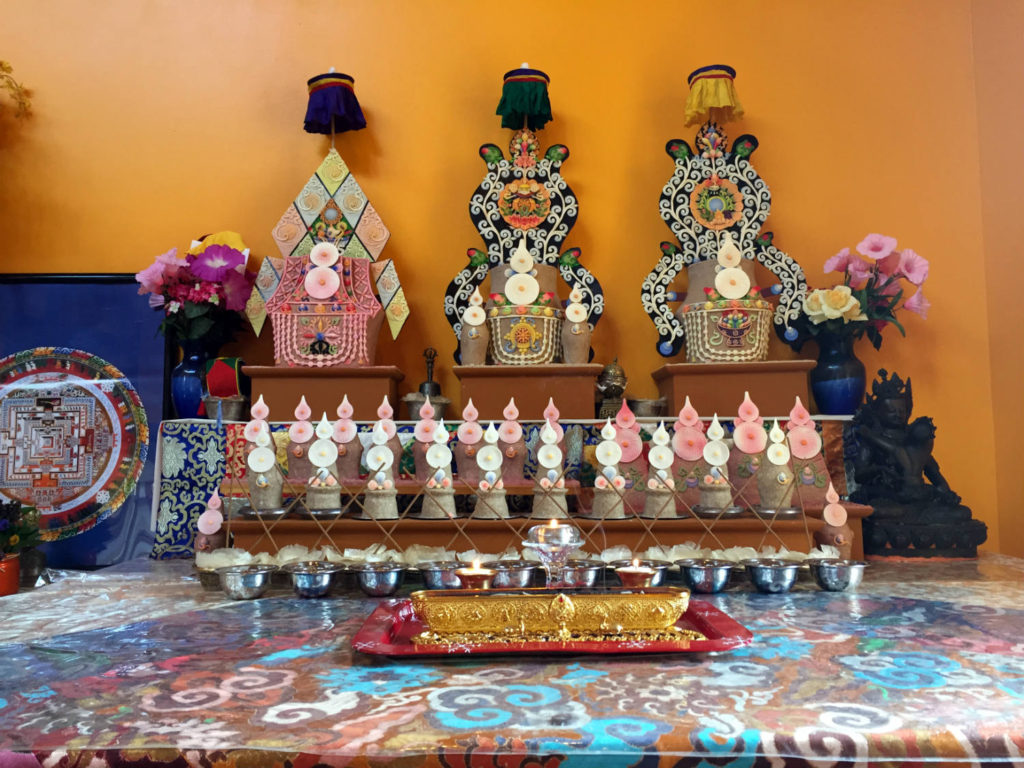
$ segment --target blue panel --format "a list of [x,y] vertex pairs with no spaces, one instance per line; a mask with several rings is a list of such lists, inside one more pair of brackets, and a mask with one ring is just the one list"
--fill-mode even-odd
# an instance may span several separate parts
[[[164,339],[156,333],[162,314],[149,308],[146,297],[138,295],[133,276],[76,276],[72,278],[33,276],[29,282],[22,276],[0,275],[0,357],[34,347],[61,346],[81,349],[112,363],[134,384],[145,408],[150,430],[150,458],[138,482],[137,489],[116,514],[86,532],[66,540],[43,545],[49,564],[61,567],[86,567],[107,565],[149,553],[154,539],[149,529],[153,489],[155,442],[163,410]],[[120,282],[101,282],[113,278]]]

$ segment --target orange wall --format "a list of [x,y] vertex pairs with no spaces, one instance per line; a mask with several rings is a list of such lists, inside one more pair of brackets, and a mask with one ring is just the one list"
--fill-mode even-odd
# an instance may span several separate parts
[[[569,145],[573,154],[562,170],[581,200],[581,217],[569,240],[606,287],[609,309],[594,338],[599,362],[618,354],[637,396],[655,394],[648,373],[663,362],[653,349],[656,333],[639,306],[639,286],[669,232],[657,215],[657,197],[673,166],[662,150],[666,139],[693,134],[681,124],[686,74],[696,66],[723,61],[735,66],[747,118],[729,132],[752,131],[762,142],[754,161],[773,190],[776,244],[800,260],[813,283],[822,284],[821,265],[828,256],[874,231],[891,234],[932,261],[930,320],[907,317],[908,339],[889,334],[880,355],[861,345],[868,370],[884,365],[914,378],[917,413],[934,415],[939,427],[937,455],[952,485],[990,526],[989,548],[999,548],[988,324],[979,318],[986,291],[970,5],[963,2],[733,2],[716,24],[707,3],[645,2],[629,15],[620,2],[560,2],[525,10],[461,0],[425,3],[412,0],[112,1],[84,6],[70,0],[16,0],[4,4],[0,51],[35,90],[35,117],[0,144],[2,268],[11,271],[136,271],[156,254],[207,230],[236,228],[259,255],[274,252],[269,230],[326,151],[326,140],[302,133],[306,78],[333,65],[354,75],[370,129],[340,138],[339,148],[394,235],[385,253],[395,259],[415,316],[397,343],[381,343],[383,362],[397,362],[413,385],[422,378],[421,349],[434,344],[447,362],[454,344],[440,308],[443,289],[479,239],[467,216],[467,199],[485,171],[476,150],[482,142],[508,140],[493,113],[503,72],[524,60],[549,72],[556,119],[540,138]],[[447,369],[441,381],[450,395],[458,389]]]
[[980,172],[982,184],[981,202],[988,298],[988,314],[993,402],[999,404],[994,421],[996,453],[999,458],[996,488],[1003,553],[1024,556],[1024,540],[1020,512],[1024,491],[1024,475],[1015,464],[1014,457],[1019,454],[1019,436],[1024,433],[1024,408],[1010,405],[1019,401],[1024,380],[1024,348],[1020,337],[1024,324],[1024,304],[1021,300],[1020,248],[1024,238],[1024,221],[1019,214],[1024,208],[1024,192],[1019,185],[1024,173],[1024,146],[1019,139],[1019,128],[1024,122],[1024,52],[1020,44],[1020,32],[1024,27],[1024,4],[1011,0],[977,0],[972,4],[978,111]]

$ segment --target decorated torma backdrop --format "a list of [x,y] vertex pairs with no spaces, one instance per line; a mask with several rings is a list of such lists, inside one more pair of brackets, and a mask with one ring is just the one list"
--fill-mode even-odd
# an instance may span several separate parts
[[[1023,490],[1014,441],[1024,418],[1010,400],[1024,368],[1018,334],[1024,322],[1012,255],[1020,236],[1022,153],[1007,136],[1018,122],[1024,55],[1008,32],[1024,25],[1024,8],[1007,0],[987,2],[735,3],[718,12],[701,3],[652,0],[624,15],[618,2],[549,3],[530,29],[508,9],[492,14],[470,0],[437,2],[350,0],[179,2],[112,0],[86,8],[69,0],[14,0],[3,5],[0,50],[35,93],[29,122],[0,122],[0,232],[4,233],[0,270],[137,272],[182,235],[228,228],[243,234],[255,257],[277,253],[270,230],[330,145],[300,132],[308,78],[333,66],[354,76],[369,128],[338,137],[337,147],[391,231],[387,254],[400,266],[412,317],[399,340],[381,345],[378,362],[402,366],[409,382],[420,381],[422,348],[435,345],[447,361],[455,346],[441,304],[447,283],[477,238],[464,202],[479,182],[478,146],[507,140],[492,112],[502,73],[526,60],[550,73],[557,115],[545,128],[545,143],[572,146],[572,186],[584,212],[571,236],[605,289],[608,310],[592,343],[599,363],[618,355],[637,396],[653,396],[657,334],[640,307],[639,288],[666,233],[656,207],[667,173],[665,138],[692,135],[684,125],[685,73],[712,61],[733,65],[747,114],[730,131],[758,135],[758,171],[771,185],[773,205],[767,227],[777,233],[776,245],[800,261],[812,286],[826,284],[821,265],[840,248],[872,232],[885,232],[911,244],[931,261],[929,319],[910,318],[906,340],[891,335],[879,354],[857,347],[869,370],[883,366],[914,378],[916,407],[939,425],[936,454],[950,482],[990,527],[989,547],[1024,555],[1015,502]],[[249,362],[272,361],[270,335],[240,347]],[[445,367],[438,372],[447,394],[457,394],[455,379]],[[330,46],[310,44],[330,28]],[[44,18],[47,45],[35,45]]]

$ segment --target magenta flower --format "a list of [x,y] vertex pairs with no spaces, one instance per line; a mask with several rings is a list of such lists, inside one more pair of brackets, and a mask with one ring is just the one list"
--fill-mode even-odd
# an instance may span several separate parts
[[929,270],[929,263],[926,259],[910,249],[904,249],[900,255],[899,268],[909,281],[915,285],[921,286],[927,277]]
[[226,245],[216,244],[207,247],[202,253],[189,257],[188,265],[193,274],[201,280],[218,281],[225,277],[228,272],[233,271],[237,266],[245,264],[245,256],[239,251]]
[[862,255],[876,261],[889,256],[896,247],[897,243],[897,239],[879,234],[870,234],[856,246],[856,250]]
[[916,293],[907,300],[903,305],[905,309],[919,314],[922,318],[926,318],[928,310],[931,305],[924,295],[923,290],[919,288]]
[[159,294],[164,285],[165,271],[165,265],[158,260],[152,264],[139,272],[135,274],[136,281],[140,283],[139,294],[152,293]]
[[837,272],[845,272],[852,259],[849,248],[843,248],[841,251],[826,261],[824,268],[824,273]]
[[252,285],[246,274],[232,270],[225,273],[222,283],[224,292],[225,304],[226,309],[232,311],[240,311],[244,309],[252,292]]

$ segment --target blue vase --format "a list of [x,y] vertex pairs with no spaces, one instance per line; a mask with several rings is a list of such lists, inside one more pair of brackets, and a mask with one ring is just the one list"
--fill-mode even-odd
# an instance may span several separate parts
[[177,418],[197,418],[202,401],[206,394],[205,377],[205,370],[207,359],[207,353],[202,340],[183,340],[181,344],[183,354],[181,362],[171,370],[171,396]]
[[818,364],[809,372],[812,392],[819,413],[827,415],[851,415],[858,409],[864,398],[866,383],[865,366],[853,353],[854,339],[848,335],[823,333],[814,338],[819,344]]

